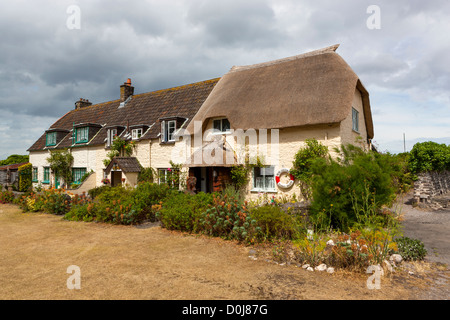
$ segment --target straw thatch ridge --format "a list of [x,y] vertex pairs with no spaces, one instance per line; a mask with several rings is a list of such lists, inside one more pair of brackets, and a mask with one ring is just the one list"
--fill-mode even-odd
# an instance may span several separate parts
[[241,67],[234,67],[220,79],[196,115],[187,128],[190,133],[194,133],[193,126],[194,121],[202,121],[204,127],[209,119],[219,117],[227,117],[233,129],[283,128],[322,124],[339,123],[350,115],[354,95],[357,88],[361,91],[363,102],[368,139],[373,138],[373,126],[368,93],[353,70],[335,51],[339,45],[336,45],[305,54],[292,57],[254,65]]

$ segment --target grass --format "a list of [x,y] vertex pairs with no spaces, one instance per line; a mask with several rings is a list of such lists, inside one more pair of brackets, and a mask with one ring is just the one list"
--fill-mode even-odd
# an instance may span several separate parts
[[[16,206],[0,204],[0,251],[2,255],[0,262],[0,299],[175,299],[179,300],[190,299],[383,299],[408,299],[410,293],[401,286],[396,285],[388,278],[382,280],[382,289],[373,291],[366,288],[367,275],[362,275],[310,273],[294,267],[283,267],[260,260],[255,261],[248,258],[249,248],[230,241],[202,236],[194,236],[166,230],[159,227],[145,228],[107,224],[66,221],[55,215],[36,213],[22,213]],[[70,275],[66,272],[69,265],[78,265],[81,270],[81,290],[70,290],[65,286]]]

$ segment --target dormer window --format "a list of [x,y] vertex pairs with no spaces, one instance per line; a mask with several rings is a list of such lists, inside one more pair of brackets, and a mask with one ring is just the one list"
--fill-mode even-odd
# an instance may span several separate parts
[[48,132],[46,135],[46,146],[55,146],[56,144],[57,136],[57,132]]
[[213,127],[215,132],[230,132],[230,123],[228,119],[227,118],[223,118],[221,119],[217,119],[213,120]]
[[46,131],[46,135],[45,146],[48,147],[53,147],[60,143],[61,141],[69,132],[68,130],[55,128],[52,128]]
[[75,141],[77,143],[84,143],[88,142],[89,131],[89,127],[81,127],[75,129],[76,138]]
[[102,127],[101,125],[93,123],[81,123],[74,125],[74,126],[72,138],[72,145],[88,143],[98,132]]
[[132,139],[135,140],[140,139],[143,133],[143,129],[141,128],[137,128],[139,129],[132,129]]
[[174,136],[174,134],[176,130],[176,120],[165,120],[161,122],[161,141],[164,142],[173,142],[175,141]]
[[117,129],[115,128],[111,129],[108,129],[107,136],[107,146],[111,146],[111,145],[114,140],[114,139],[117,135]]

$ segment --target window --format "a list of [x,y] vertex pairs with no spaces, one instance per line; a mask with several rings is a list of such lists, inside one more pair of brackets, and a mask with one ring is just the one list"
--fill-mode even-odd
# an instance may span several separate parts
[[33,167],[32,172],[32,182],[37,182],[38,180],[38,169],[37,167]]
[[161,184],[168,184],[168,185],[173,187],[179,177],[179,173],[178,169],[172,169],[168,168],[170,169],[158,169],[158,183]]
[[52,146],[56,145],[57,132],[50,132],[46,134],[46,146]]
[[213,125],[214,131],[225,132],[229,132],[230,130],[230,123],[228,119],[224,118],[222,119],[217,119],[213,121]]
[[134,140],[139,139],[142,135],[142,130],[143,132],[142,128],[138,128],[140,129],[133,129],[132,132],[132,139]]
[[44,167],[44,170],[43,183],[48,184],[50,183],[50,168],[48,167]]
[[117,136],[117,129],[108,129],[107,136],[107,146],[111,146],[111,145],[114,140],[115,136]]
[[76,128],[76,143],[83,143],[88,142],[88,137],[89,127],[82,127],[80,128]]
[[162,121],[161,126],[161,141],[164,142],[170,142],[175,141],[174,136],[174,135],[176,128],[176,120],[171,120],[169,121]]
[[358,132],[359,132],[359,113],[356,109],[352,108],[352,130]]
[[86,168],[72,168],[72,172],[73,182],[74,183],[78,184],[82,182],[81,180],[82,178],[86,173]]
[[273,166],[269,166],[267,167],[255,167],[253,173],[253,187],[252,191],[276,191],[274,171],[274,167]]

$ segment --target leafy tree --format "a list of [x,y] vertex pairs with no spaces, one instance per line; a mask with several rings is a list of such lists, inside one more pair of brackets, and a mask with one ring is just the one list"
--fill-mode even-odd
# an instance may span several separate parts
[[29,156],[27,155],[20,155],[15,154],[8,156],[8,158],[0,161],[0,166],[2,166],[11,164],[24,163],[29,161]]
[[72,180],[72,166],[74,158],[69,149],[65,149],[63,150],[56,150],[50,151],[50,156],[46,159],[52,171],[58,176],[63,178],[66,186],[69,185]]
[[450,145],[440,144],[435,142],[429,141],[428,142],[416,143],[413,147],[410,153],[409,162],[410,171],[416,174],[422,172],[431,171],[435,171],[450,170]]

